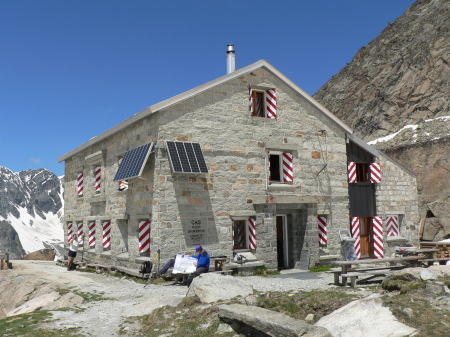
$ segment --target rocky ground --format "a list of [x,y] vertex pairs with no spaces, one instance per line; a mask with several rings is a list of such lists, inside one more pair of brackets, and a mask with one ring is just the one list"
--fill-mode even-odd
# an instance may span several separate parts
[[[235,336],[247,336],[219,319],[221,307],[246,306],[250,309],[265,308],[269,318],[263,322],[273,322],[274,312],[282,313],[312,328],[317,327],[326,328],[324,336],[344,336],[351,336],[363,334],[367,337],[398,336],[439,336],[450,327],[450,266],[435,266],[427,268],[410,268],[400,271],[398,276],[383,281],[384,286],[365,285],[355,288],[334,286],[332,274],[303,272],[293,270],[269,277],[257,276],[242,277],[224,276],[212,273],[195,279],[189,291],[187,287],[168,281],[157,284],[141,284],[123,277],[79,271],[69,271],[51,261],[20,261],[13,261],[13,270],[0,270],[0,335],[7,336],[67,336],[173,336],[215,336],[220,333],[222,337]],[[27,329],[27,323],[19,313],[48,313],[24,333],[10,327],[16,321],[20,328]],[[37,327],[48,330],[43,334],[35,332]],[[379,325],[386,329],[381,332]],[[251,316],[248,321],[255,321]],[[390,329],[396,324],[395,330]]]
[[[175,285],[173,281],[158,285],[151,284],[145,285],[124,278],[114,277],[102,274],[89,273],[78,271],[69,271],[51,261],[27,261],[19,260],[13,261],[13,270],[1,271],[0,296],[1,309],[0,318],[13,314],[15,309],[32,299],[40,297],[44,301],[52,302],[56,299],[42,296],[53,292],[81,294],[95,294],[82,303],[76,297],[70,305],[74,310],[53,311],[54,320],[50,323],[46,324],[48,328],[67,329],[77,327],[83,335],[102,337],[119,336],[119,330],[125,330],[137,328],[127,326],[127,318],[148,314],[158,307],[178,304],[186,295],[188,288],[182,285]],[[323,273],[308,280],[292,278],[268,278],[253,276],[248,278],[253,284],[255,290],[264,291],[285,291],[295,289],[303,289],[308,290],[334,287],[332,275]],[[41,303],[43,310],[46,306]]]

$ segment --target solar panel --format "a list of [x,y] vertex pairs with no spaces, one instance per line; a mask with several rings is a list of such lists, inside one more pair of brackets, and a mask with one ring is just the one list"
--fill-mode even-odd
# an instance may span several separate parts
[[118,169],[114,178],[114,181],[119,181],[123,180],[137,177],[141,176],[144,168],[154,143],[149,143],[126,152],[123,157],[121,161]]
[[208,173],[208,169],[200,146],[198,143],[183,142],[179,142],[167,141],[166,143],[170,161],[173,172],[178,173]]

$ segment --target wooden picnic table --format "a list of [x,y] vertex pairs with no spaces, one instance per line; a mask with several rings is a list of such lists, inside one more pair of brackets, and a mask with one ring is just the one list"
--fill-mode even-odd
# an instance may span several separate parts
[[225,271],[226,269],[226,257],[216,257],[209,260],[212,262],[214,262],[214,271]]
[[[366,259],[347,261],[335,261],[334,264],[339,265],[342,269],[338,271],[334,271],[334,283],[339,285],[339,277],[342,277],[342,284],[345,285],[347,277],[352,277],[352,285],[354,285],[356,278],[364,273],[368,275],[370,274],[377,275],[386,274],[388,269],[400,269],[419,264],[421,259],[423,259],[423,256],[415,255],[417,256],[410,256],[389,258],[377,259]],[[389,263],[390,267],[384,266],[378,266],[373,268],[361,269],[352,269],[352,265],[356,265],[358,266],[366,264],[371,264],[378,265],[376,264]],[[359,273],[352,275],[348,273],[353,271]],[[381,273],[382,270],[386,271],[383,273]],[[404,264],[399,266],[396,264]]]
[[401,247],[396,253],[402,256],[410,256],[423,255],[427,258],[433,258],[435,253],[439,251],[439,249],[435,248],[418,248],[410,250],[401,250]]

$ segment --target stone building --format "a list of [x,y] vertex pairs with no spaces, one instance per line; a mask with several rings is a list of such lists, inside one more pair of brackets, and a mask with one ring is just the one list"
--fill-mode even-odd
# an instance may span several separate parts
[[[388,253],[388,236],[416,241],[418,228],[417,196],[415,176],[355,136],[351,129],[266,61],[262,60],[244,68],[230,71],[226,75],[145,109],[59,158],[59,162],[65,161],[65,232],[82,231],[85,236],[80,248],[88,261],[134,267],[146,260],[153,260],[157,251],[164,262],[178,253],[192,253],[194,245],[202,244],[212,256],[224,255],[231,258],[235,253],[249,252],[260,263],[271,269],[310,266],[331,257],[340,258],[341,252],[340,230],[351,229],[362,251],[361,256],[379,257]],[[368,181],[373,162],[381,173],[381,181],[374,183]],[[352,162],[358,179],[349,181],[349,168]]]

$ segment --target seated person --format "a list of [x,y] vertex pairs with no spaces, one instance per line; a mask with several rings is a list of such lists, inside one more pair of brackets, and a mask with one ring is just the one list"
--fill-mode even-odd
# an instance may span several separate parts
[[201,247],[203,246],[198,245],[195,249],[198,254],[199,255],[196,255],[192,256],[198,260],[198,261],[193,263],[196,265],[196,270],[194,273],[190,274],[187,283],[188,287],[192,283],[193,279],[203,273],[207,273],[209,271],[210,263],[210,257],[208,253]]

